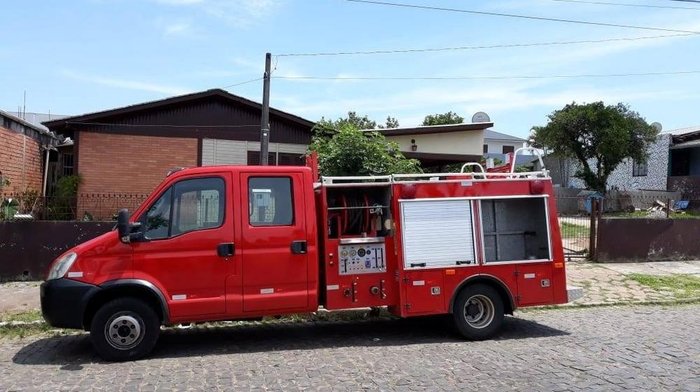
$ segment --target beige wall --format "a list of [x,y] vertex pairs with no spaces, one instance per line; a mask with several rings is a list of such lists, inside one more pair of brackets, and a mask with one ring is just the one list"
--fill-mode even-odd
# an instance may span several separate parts
[[398,143],[402,152],[412,152],[411,147],[411,139],[415,139],[417,147],[416,153],[429,153],[475,155],[482,155],[483,147],[483,130],[475,130],[473,131],[468,131],[426,134],[411,135],[391,136],[387,136],[387,139]]

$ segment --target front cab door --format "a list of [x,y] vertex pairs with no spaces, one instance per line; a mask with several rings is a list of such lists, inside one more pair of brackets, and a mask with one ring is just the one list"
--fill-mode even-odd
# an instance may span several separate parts
[[172,321],[179,321],[221,315],[226,312],[226,281],[235,257],[232,251],[234,239],[234,222],[231,205],[231,173],[222,172],[195,177],[185,177],[177,180],[162,190],[160,195],[138,219],[142,225],[144,240],[133,243],[134,255],[134,278],[140,278],[156,283],[167,298]]
[[272,311],[290,312],[308,310],[309,302],[307,236],[305,217],[305,208],[313,208],[313,206],[305,206],[303,179],[303,173],[241,173],[241,182],[240,186],[243,206],[240,210],[247,209],[248,214],[241,214],[242,222],[241,248],[243,283],[243,312],[268,313]]

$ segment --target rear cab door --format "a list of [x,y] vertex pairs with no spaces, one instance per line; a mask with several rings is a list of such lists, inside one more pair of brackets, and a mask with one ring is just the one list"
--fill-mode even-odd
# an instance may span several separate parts
[[307,168],[264,167],[259,169],[242,170],[240,174],[241,206],[241,223],[241,247],[243,286],[243,313],[268,314],[315,310],[317,306],[317,271],[315,230],[313,190]]

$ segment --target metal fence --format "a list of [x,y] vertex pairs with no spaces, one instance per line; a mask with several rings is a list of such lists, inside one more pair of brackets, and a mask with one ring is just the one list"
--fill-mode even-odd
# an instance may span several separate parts
[[107,193],[99,194],[80,194],[74,197],[41,196],[28,192],[14,194],[13,193],[3,194],[0,203],[0,220],[68,220],[91,221],[109,221],[114,220],[119,209],[126,208],[133,212],[149,195],[142,194]]

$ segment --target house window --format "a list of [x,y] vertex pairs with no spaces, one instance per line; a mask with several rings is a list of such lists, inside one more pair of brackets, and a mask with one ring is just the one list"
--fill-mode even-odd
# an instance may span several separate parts
[[[255,166],[260,164],[260,155],[261,155],[259,151],[247,151],[247,164]],[[276,152],[268,152],[268,165],[277,165]]]
[[648,163],[644,162],[633,161],[633,176],[637,177],[640,176],[647,176],[648,169],[647,164]]
[[483,152],[484,154],[488,153],[488,146],[489,145],[485,144],[483,146]]
[[502,148],[502,152],[503,154],[514,153],[514,146],[503,146]]
[[74,156],[72,152],[70,153],[65,153],[61,154],[62,164],[62,171],[61,175],[64,176],[68,176],[73,175],[74,169]]

